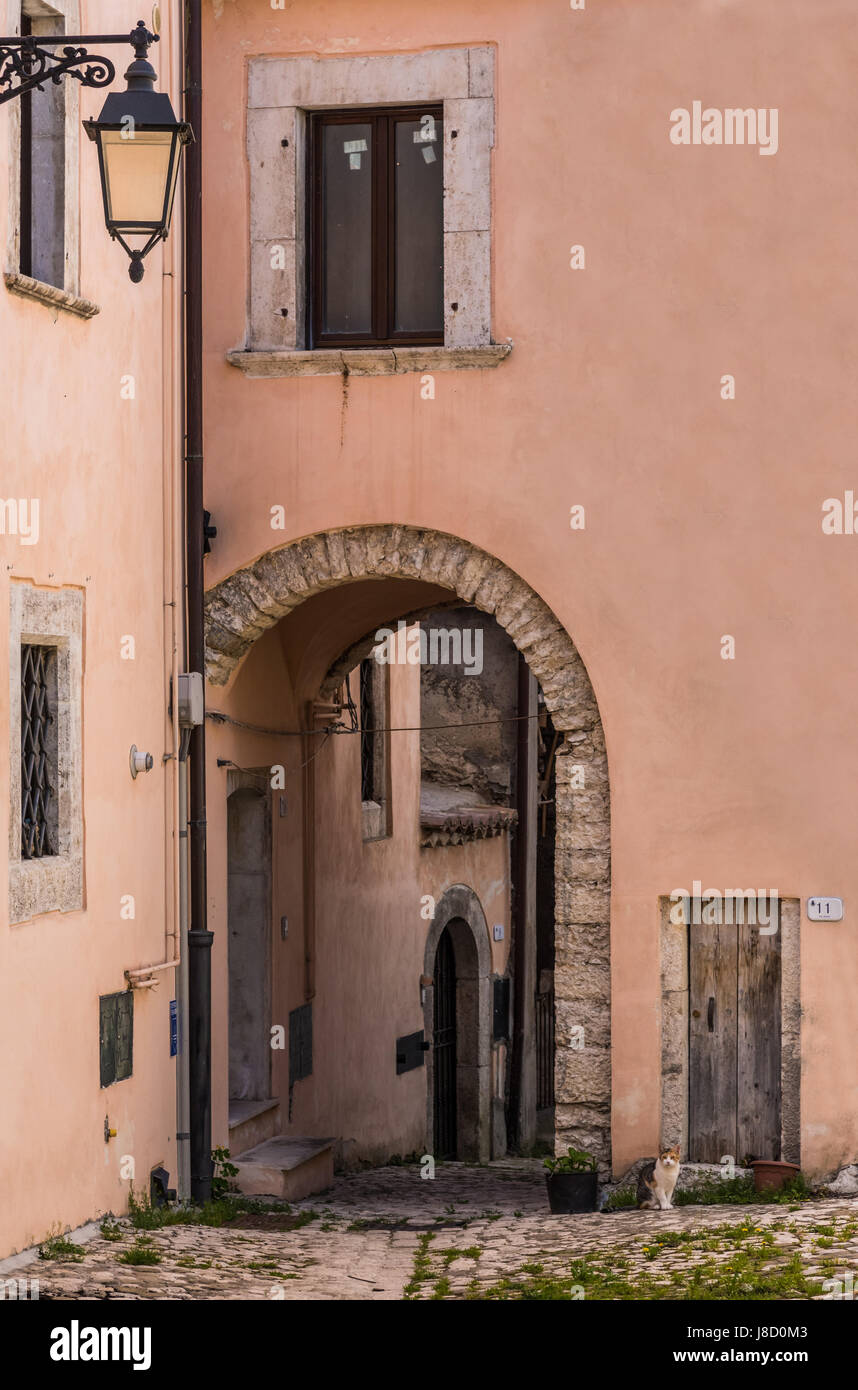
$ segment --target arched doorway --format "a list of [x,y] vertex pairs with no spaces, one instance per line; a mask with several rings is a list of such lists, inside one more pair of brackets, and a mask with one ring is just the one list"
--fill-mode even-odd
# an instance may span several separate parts
[[[610,995],[610,828],[608,772],[604,735],[595,696],[584,665],[564,625],[520,576],[493,556],[462,539],[428,529],[394,524],[337,529],[290,543],[259,558],[219,582],[207,595],[207,676],[213,686],[225,686],[255,641],[295,610],[295,622],[300,625],[302,606],[326,602],[328,592],[348,585],[382,589],[378,581],[398,581],[414,600],[402,602],[401,614],[438,605],[441,590],[494,616],[515,644],[540,687],[562,744],[556,760],[555,1013],[555,1146],[559,1151],[571,1144],[597,1153],[603,1171],[610,1163],[611,1058]],[[312,695],[330,696],[354,662],[371,649],[377,624],[350,629],[346,595],[339,615],[342,659],[309,630],[304,637],[301,672],[318,671]],[[434,950],[425,973],[432,977]],[[393,616],[385,607],[379,618]]]
[[490,1029],[491,961],[488,926],[478,896],[464,883],[450,887],[436,903],[434,919],[427,935],[424,960],[425,979],[431,979],[424,1005],[425,1031],[430,1047],[427,1057],[427,1142],[434,1157],[485,1163],[492,1157],[492,1058]]

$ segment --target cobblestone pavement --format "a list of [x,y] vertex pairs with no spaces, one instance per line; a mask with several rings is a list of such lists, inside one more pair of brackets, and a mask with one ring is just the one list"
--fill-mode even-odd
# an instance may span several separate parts
[[[621,1270],[631,1284],[654,1277],[681,1287],[697,1265],[728,1260],[737,1247],[723,1229],[742,1227],[741,1248],[765,1249],[773,1269],[788,1261],[821,1282],[827,1278],[858,1274],[858,1199],[824,1199],[793,1208],[776,1205],[685,1207],[663,1213],[630,1211],[557,1217],[548,1212],[543,1170],[538,1160],[507,1160],[482,1168],[459,1164],[438,1165],[434,1180],[422,1180],[418,1166],[389,1167],[338,1177],[330,1190],[283,1210],[242,1214],[225,1226],[175,1225],[141,1232],[120,1221],[118,1240],[97,1237],[86,1244],[82,1261],[39,1260],[18,1272],[39,1281],[41,1299],[204,1299],[379,1300],[482,1297],[502,1281],[522,1278],[522,1269],[562,1281],[575,1297],[575,1262],[596,1258],[604,1270]],[[151,1250],[161,1257],[158,1264],[126,1264],[118,1257],[134,1249]],[[794,1291],[785,1297],[809,1297]]]

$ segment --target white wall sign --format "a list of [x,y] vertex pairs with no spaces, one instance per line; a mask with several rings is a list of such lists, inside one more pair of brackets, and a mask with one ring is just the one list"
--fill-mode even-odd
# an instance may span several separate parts
[[840,921],[843,917],[843,900],[838,897],[823,897],[812,897],[807,900],[807,918],[812,921]]
[[504,938],[504,925],[493,925],[493,939],[496,941],[502,941]]

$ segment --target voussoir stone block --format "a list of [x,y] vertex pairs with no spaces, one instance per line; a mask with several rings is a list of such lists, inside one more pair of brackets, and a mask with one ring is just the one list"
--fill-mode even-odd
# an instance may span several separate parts
[[342,533],[334,532],[327,534],[325,538],[329,570],[331,575],[338,580],[346,580],[349,576],[349,571],[344,542]]

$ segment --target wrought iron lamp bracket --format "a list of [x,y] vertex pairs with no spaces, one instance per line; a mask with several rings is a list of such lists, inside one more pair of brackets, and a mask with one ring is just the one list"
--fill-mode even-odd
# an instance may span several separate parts
[[[108,57],[87,52],[86,45],[132,44],[136,60],[145,59],[151,44],[159,41],[159,35],[151,33],[142,19],[131,33],[120,35],[33,35],[0,37],[0,105],[35,89],[43,92],[46,81],[57,85],[65,75],[72,76],[84,86],[97,89],[110,86],[116,78],[115,65]],[[50,50],[62,48],[62,55]]]

